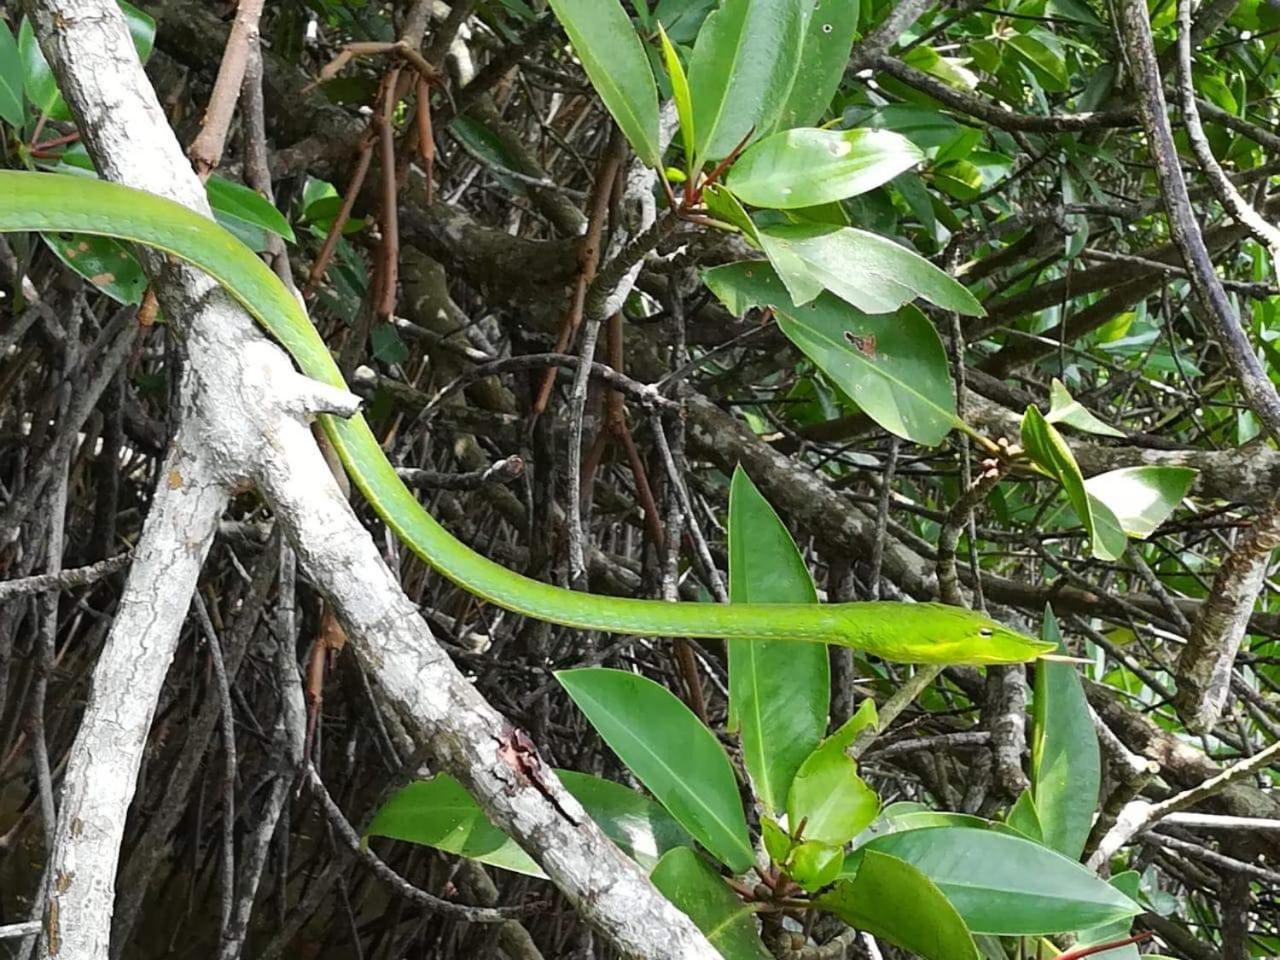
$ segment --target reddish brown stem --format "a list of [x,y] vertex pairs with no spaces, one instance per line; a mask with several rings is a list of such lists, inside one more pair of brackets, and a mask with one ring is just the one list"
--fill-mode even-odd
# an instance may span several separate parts
[[434,168],[435,148],[433,134],[429,84],[419,75],[416,88],[417,96],[416,118],[418,135],[418,149],[423,164],[426,181],[426,200],[428,204],[434,202]]
[[394,313],[398,279],[398,205],[394,137],[394,113],[397,100],[396,89],[400,72],[397,67],[389,74],[386,84],[382,116],[379,126],[382,185],[381,211],[382,215],[381,275],[380,294],[377,313],[385,319]]
[[323,279],[333,256],[334,251],[352,211],[356,199],[362,188],[370,167],[373,142],[367,133],[360,143],[356,167],[346,189],[340,209],[334,220],[309,274],[304,293],[307,298],[313,297],[315,289]]
[[1145,931],[1127,938],[1073,949],[1058,955],[1054,960],[1081,960],[1086,957],[1121,947],[1142,942],[1150,939],[1153,935],[1151,931]]

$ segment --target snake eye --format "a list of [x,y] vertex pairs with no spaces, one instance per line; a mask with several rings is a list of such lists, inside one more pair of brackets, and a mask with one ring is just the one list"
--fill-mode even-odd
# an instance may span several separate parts
[[989,628],[984,627],[979,629],[979,634],[981,637],[988,638],[993,636],[993,631]]

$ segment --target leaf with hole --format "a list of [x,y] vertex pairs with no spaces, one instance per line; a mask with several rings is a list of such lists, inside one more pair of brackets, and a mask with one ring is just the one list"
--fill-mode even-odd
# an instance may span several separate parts
[[781,331],[872,419],[894,434],[925,445],[937,445],[958,422],[946,354],[935,330],[921,312],[910,306],[890,315],[869,316],[827,293],[803,307],[797,307],[773,269],[762,261],[747,261],[714,268],[703,273],[704,281],[729,310],[739,315],[756,306],[774,307]]
[[797,128],[774,134],[750,146],[731,167],[726,184],[742,201],[755,206],[782,209],[795,209],[827,203],[855,196],[882,185],[923,160],[923,154],[910,140],[890,131],[863,129],[841,131],[810,128]]
[[650,167],[657,168],[661,162],[657,89],[650,64],[642,43],[631,21],[618,0],[549,0],[550,5],[568,35],[588,77],[607,108],[641,160]]
[[[830,690],[829,657],[822,645],[798,645],[787,641],[727,640],[730,711],[738,726],[744,762],[758,800],[770,814],[782,811],[796,771],[822,739],[827,725]],[[807,567],[786,527],[740,466],[734,472],[730,487],[728,530],[730,602],[735,603],[818,603],[818,596]]]
[[754,859],[733,769],[718,740],[681,701],[660,685],[644,677],[624,671],[599,668],[584,668],[556,672],[556,677],[607,744],[666,809],[698,842],[737,874],[750,869]]
[[753,131],[758,134],[768,129],[787,97],[795,74],[812,0],[726,0],[707,17],[698,33],[689,67],[689,83],[693,97],[694,124],[696,131],[696,166],[725,157]]
[[775,129],[781,130],[812,125],[822,118],[839,89],[858,24],[861,4],[855,0],[816,0],[804,35],[798,65],[788,97],[778,116]]

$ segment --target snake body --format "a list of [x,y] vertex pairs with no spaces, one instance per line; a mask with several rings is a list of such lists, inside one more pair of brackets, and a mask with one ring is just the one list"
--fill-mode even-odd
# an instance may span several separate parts
[[[320,421],[352,480],[379,517],[425,562],[463,589],[506,610],[569,627],[648,636],[810,641],[848,646],[899,662],[983,664],[1015,663],[1033,659],[1052,648],[971,611],[933,603],[861,602],[837,604],[719,604],[610,597],[567,590],[517,574],[476,552],[451,535],[419,503],[397,475],[362,415],[344,419],[324,414]],[[164,198],[106,181],[42,173],[0,171],[0,231],[70,232],[111,237],[159,249],[208,273],[286,349],[303,373],[332,387],[346,388],[338,366],[302,308],[282,283],[250,249],[212,220]]]

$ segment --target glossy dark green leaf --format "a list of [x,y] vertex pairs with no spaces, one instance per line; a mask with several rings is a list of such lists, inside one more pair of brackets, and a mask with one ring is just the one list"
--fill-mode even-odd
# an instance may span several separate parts
[[144,64],[148,61],[153,50],[156,27],[156,22],[151,16],[124,0],[118,0],[118,4],[123,14],[139,59]]
[[[421,844],[513,871],[535,876],[543,876],[536,864],[515,842],[494,826],[468,792],[451,776],[440,774],[430,779],[411,783],[392,796],[376,814],[366,833]],[[674,847],[690,844],[691,839],[659,804],[630,788],[589,775],[570,771],[556,771],[567,790],[576,797],[590,816],[619,847],[646,869],[651,869],[661,856]]]
[[1101,559],[1116,560],[1122,555],[1126,547],[1125,538],[1116,519],[1105,506],[1089,496],[1079,467],[1065,440],[1034,406],[1028,406],[1022,422],[1021,433],[1022,445],[1033,461],[1061,484],[1073,509],[1091,535],[1092,552]]
[[795,73],[812,0],[726,0],[707,17],[699,32],[689,66],[689,82],[693,97],[698,165],[725,157],[754,130],[757,134],[767,130],[787,99]]
[[566,31],[592,85],[641,160],[651,167],[659,167],[662,152],[659,144],[658,101],[657,89],[648,57],[631,21],[618,0],[549,0],[550,5]]
[[839,881],[834,888],[817,899],[816,904],[851,925],[928,960],[979,960],[980,954],[962,918],[941,890],[915,867],[893,856],[875,852],[864,856],[855,879]]
[[113,299],[123,304],[140,305],[147,286],[147,279],[139,262],[124,244],[111,238],[98,236],[62,233],[58,234],[41,234],[45,243],[63,263]]
[[754,859],[733,769],[717,739],[678,698],[652,680],[625,671],[597,668],[585,668],[557,672],[556,677],[613,751],[680,824],[710,852],[738,874],[750,868]]
[[867,315],[828,293],[803,307],[798,308],[772,268],[765,262],[747,261],[706,270],[703,279],[729,310],[739,315],[754,306],[767,305],[776,309],[780,329],[843,391],[876,422],[894,434],[928,446],[938,444],[958,422],[946,353],[934,328],[918,310],[909,306],[892,315]]
[[1094,476],[1084,482],[1084,490],[1107,506],[1115,516],[1121,530],[1133,538],[1144,539],[1152,534],[1171,514],[1188,492],[1198,473],[1194,468],[1170,466],[1140,466],[1120,469]]
[[742,201],[755,206],[782,209],[795,209],[833,202],[860,194],[884,184],[923,160],[923,154],[910,140],[890,131],[863,129],[841,131],[812,128],[797,128],[774,134],[750,146],[732,166],[726,184]]
[[0,19],[0,118],[15,128],[21,127],[25,117],[23,82],[23,66],[17,43],[7,24]]
[[260,231],[269,231],[291,242],[295,241],[294,233],[288,222],[272,203],[252,189],[214,174],[206,183],[206,191],[209,202],[219,223],[239,236],[254,236]]
[[23,73],[23,84],[27,99],[32,103],[38,112],[58,120],[71,120],[71,115],[58,89],[56,80],[38,44],[30,18],[24,18],[20,23],[17,40]]
[[[1073,859],[1080,857],[1091,829],[1101,783],[1101,760],[1098,742],[1090,711],[1078,673],[1073,664],[1041,661],[1035,665],[1032,738],[1031,743],[1031,785],[1044,841],[1048,846]],[[1042,639],[1061,644],[1061,638],[1056,619],[1051,609],[1046,606]]]
[[[825,647],[781,642],[732,639],[727,641],[730,709],[737,722],[742,744],[743,761],[751,778],[755,794],[767,812],[778,813],[784,808],[788,791],[797,770],[821,740],[827,727],[830,687],[829,660]],[[730,601],[734,603],[786,602],[817,603],[818,599],[810,574],[786,527],[740,467],[735,470],[730,489],[728,532]]]
[[[889,313],[918,297],[945,309],[969,316],[981,316],[985,312],[975,298],[953,278],[906,247],[878,235],[853,228],[835,228],[819,225],[779,225],[760,229],[766,252],[774,263],[797,303],[801,305],[813,298],[814,283],[869,314]],[[784,250],[790,256],[785,260],[776,259],[776,250]],[[794,263],[800,263],[800,276],[796,275]]]
[[676,847],[663,856],[651,873],[651,879],[660,892],[691,919],[726,960],[771,960],[771,956],[764,946],[758,931],[753,909],[742,901],[724,882],[719,875],[689,847]]
[[1142,908],[1080,864],[1030,840],[1004,832],[966,827],[936,827],[889,834],[860,847],[846,860],[845,871],[860,863],[868,852],[884,853],[912,864],[943,892],[973,932],[1000,935],[1034,935],[1069,932],[1118,920],[1141,912]]
[[860,7],[858,0],[816,0],[803,40],[798,66],[790,92],[776,123],[776,130],[813,125],[821,119],[838,90],[849,59],[850,49],[858,26]]
[[1050,411],[1045,417],[1046,421],[1053,424],[1065,424],[1083,432],[1112,437],[1123,438],[1125,434],[1100,420],[1074,398],[1064,384],[1055,377],[1051,382]]

